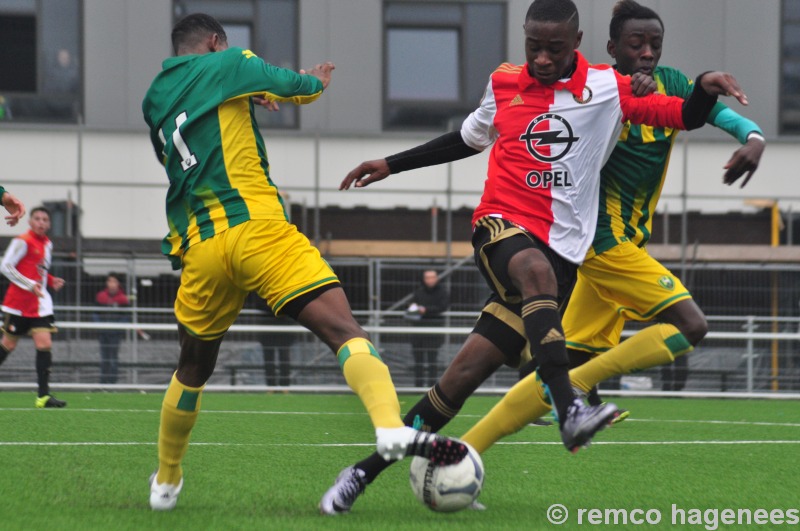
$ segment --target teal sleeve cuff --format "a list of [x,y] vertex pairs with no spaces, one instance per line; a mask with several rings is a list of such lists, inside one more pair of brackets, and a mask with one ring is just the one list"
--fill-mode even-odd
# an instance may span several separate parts
[[757,124],[751,120],[740,115],[723,104],[718,103],[712,111],[708,121],[713,125],[723,130],[733,136],[742,144],[746,143],[748,134],[753,132],[763,136],[763,132]]

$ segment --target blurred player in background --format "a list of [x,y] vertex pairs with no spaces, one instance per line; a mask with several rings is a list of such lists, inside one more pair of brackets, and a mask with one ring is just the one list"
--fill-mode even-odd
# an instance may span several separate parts
[[[627,123],[611,156],[601,172],[601,190],[598,226],[591,248],[578,273],[578,278],[563,319],[572,365],[579,365],[620,345],[615,350],[571,377],[598,382],[618,372],[623,363],[627,370],[675,362],[685,367],[686,356],[708,332],[705,316],[681,281],[647,252],[646,247],[651,235],[653,219],[666,175],[670,155],[678,130]],[[626,75],[643,74],[656,80],[659,93],[687,98],[692,90],[692,81],[682,72],[667,66],[659,66],[664,38],[664,25],[658,14],[632,0],[621,0],[614,6],[607,49],[619,73]],[[723,130],[742,143],[724,167],[723,183],[730,185],[744,175],[741,187],[745,186],[758,166],[765,147],[765,139],[759,126],[717,101],[706,122]],[[658,322],[620,343],[621,334],[626,320]],[[589,394],[589,403],[602,403],[595,390]]]
[[270,174],[266,151],[254,116],[252,96],[301,104],[317,100],[329,83],[334,64],[324,63],[299,73],[269,65],[248,50],[228,46],[226,33],[218,21],[208,15],[192,14],[178,22],[171,33],[176,57],[166,59],[143,101],[143,111],[157,156],[165,168],[170,182],[166,207],[170,231],[162,246],[176,268],[183,268],[175,306],[181,350],[177,369],[166,392],[162,406],[159,436],[159,468],[150,478],[150,506],[157,511],[174,509],[183,484],[182,462],[200,409],[203,387],[213,372],[223,337],[237,317],[249,292],[255,292],[266,301],[276,316],[288,315],[315,334],[336,353],[346,381],[363,402],[375,427],[378,452],[387,459],[400,459],[408,455],[423,455],[439,463],[457,462],[466,455],[466,446],[449,439],[405,427],[400,416],[400,406],[390,374],[364,330],[356,322],[338,278],[303,234],[290,224]]
[[[570,0],[536,0],[527,12],[525,24],[527,69],[504,64],[495,72],[479,109],[466,119],[461,132],[449,133],[424,145],[386,159],[364,162],[347,176],[340,187],[364,186],[400,171],[465,158],[494,142],[486,190],[476,214],[476,261],[497,278],[512,276],[511,286],[490,282],[495,292],[464,345],[435,387],[406,414],[405,422],[436,431],[449,422],[476,388],[504,363],[517,367],[534,354],[530,367],[542,366],[542,358],[552,357],[561,369],[569,365],[557,309],[573,284],[575,270],[584,257],[595,231],[600,168],[615,144],[625,118],[682,127],[700,127],[716,101],[715,94],[731,94],[743,101],[747,100],[730,74],[707,72],[686,102],[654,95],[633,99],[635,81],[616,74],[606,66],[590,67],[576,49],[580,42],[577,9]],[[371,481],[388,465],[373,455],[349,468],[357,472],[356,482],[343,473],[322,500],[334,499],[342,509],[328,513],[346,512]],[[524,243],[532,241],[533,269],[543,273],[538,277],[530,273],[546,296],[534,302],[547,302],[548,316],[538,314],[542,305],[508,297],[518,285],[525,289],[525,278],[514,278],[512,261],[519,259],[519,248],[506,250],[496,242]],[[514,432],[541,415],[529,416],[527,408],[517,408],[516,401],[533,401],[544,385],[535,373],[538,389],[514,387],[493,412],[500,427],[517,426]],[[566,431],[563,407],[559,412],[563,443],[573,451],[592,438]],[[463,438],[481,452],[487,447],[480,433],[471,431]],[[528,219],[508,209],[507,205],[521,204],[512,195],[521,196]],[[601,406],[594,406],[602,422],[591,423],[595,431],[611,418]],[[530,220],[531,215],[549,214],[549,232],[541,230],[543,220]],[[552,182],[546,186],[536,179],[548,171]],[[530,321],[542,319],[548,325],[537,330]],[[479,218],[480,212],[487,212],[486,205],[498,215]],[[559,405],[551,384],[547,399]],[[586,241],[569,234],[572,229],[586,237]],[[561,219],[565,212],[576,213],[576,218]],[[568,205],[582,197],[588,204]],[[553,130],[536,126],[549,121]],[[510,176],[523,186],[514,189]],[[483,246],[487,235],[494,247]],[[523,161],[517,169],[509,159]],[[521,227],[523,223],[536,232],[532,234]]]
[[[52,244],[47,235],[50,229],[50,213],[45,207],[37,207],[31,210],[29,220],[30,230],[12,240],[0,264],[0,271],[11,281],[1,306],[4,314],[3,336],[0,342],[0,365],[16,347],[20,337],[27,335],[32,337],[36,351],[36,367],[38,387],[38,396],[34,403],[37,408],[63,408],[67,403],[57,399],[50,394],[49,381],[52,362],[52,333],[57,331],[54,323],[53,302],[47,288],[51,287],[58,292],[64,285],[64,280],[48,273],[52,260]],[[15,215],[21,209],[16,205]]]

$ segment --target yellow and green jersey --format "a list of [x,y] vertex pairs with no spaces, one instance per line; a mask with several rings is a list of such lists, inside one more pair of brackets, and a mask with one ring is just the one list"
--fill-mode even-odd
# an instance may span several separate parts
[[[651,235],[653,216],[662,191],[671,152],[678,130],[626,123],[622,131],[619,140],[609,159],[601,170],[600,197],[598,223],[592,246],[588,253],[587,258],[600,254],[616,246],[619,242],[630,241],[641,247],[646,245]],[[729,133],[741,143],[745,143],[749,132],[762,133],[758,125],[718,102],[710,114],[707,122]],[[692,90],[693,82],[685,74],[671,67],[659,66],[653,71],[659,92],[667,95],[688,98]]]
[[280,195],[270,177],[267,153],[253,113],[252,96],[264,96],[276,101],[301,104],[313,101],[322,93],[323,85],[318,78],[270,65],[248,50],[233,47],[224,51],[199,55],[184,55],[166,59],[148,91],[142,105],[145,120],[150,128],[150,137],[159,159],[164,166],[170,183],[166,203],[169,232],[162,242],[162,252],[170,258],[174,268],[179,269],[183,252],[192,245],[250,219],[287,219]]

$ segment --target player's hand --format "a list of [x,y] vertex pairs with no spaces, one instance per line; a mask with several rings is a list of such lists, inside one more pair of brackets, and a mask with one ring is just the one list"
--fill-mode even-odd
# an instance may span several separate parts
[[53,277],[52,282],[52,287],[55,291],[59,291],[65,284],[65,280],[62,278],[57,277]]
[[640,72],[636,72],[631,77],[631,87],[633,95],[637,97],[642,97],[657,91],[657,82],[650,76]]
[[315,65],[312,69],[306,71],[302,69],[300,71],[301,74],[307,74],[312,75],[318,78],[323,83],[323,88],[327,88],[331,78],[331,72],[335,69],[335,65],[331,62],[327,62]]
[[44,295],[44,290],[42,285],[38,283],[36,283],[33,288],[33,292],[36,296],[38,298],[42,298]]
[[279,111],[280,108],[277,102],[265,97],[253,96],[252,100],[254,104],[261,106],[271,112]]
[[737,181],[746,172],[746,176],[740,186],[741,189],[747,184],[758,166],[765,147],[765,143],[758,139],[751,139],[741,147],[735,151],[730,159],[724,167],[726,171],[723,178],[725,184],[730,185]]
[[2,194],[2,204],[9,214],[8,216],[5,216],[6,223],[10,226],[14,227],[25,214],[26,210],[24,205],[20,200],[7,191]]
[[701,86],[708,94],[715,95],[730,96],[735,98],[743,105],[748,105],[748,100],[746,95],[740,87],[738,82],[732,74],[724,72],[715,71],[704,74],[701,78],[700,82]]
[[390,175],[389,167],[385,159],[379,159],[377,160],[367,161],[363,162],[346,176],[340,185],[339,190],[348,190],[351,186],[358,187],[364,187],[374,182],[382,180]]

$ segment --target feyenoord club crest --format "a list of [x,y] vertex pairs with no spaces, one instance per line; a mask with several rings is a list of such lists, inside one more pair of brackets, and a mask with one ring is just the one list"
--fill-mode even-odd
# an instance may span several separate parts
[[582,91],[582,93],[580,97],[573,95],[573,100],[580,104],[585,104],[592,100],[593,94],[592,90],[587,86],[585,86]]
[[518,139],[525,142],[528,152],[536,159],[543,162],[554,162],[564,157],[569,151],[574,143],[580,139],[573,134],[572,127],[566,119],[559,115],[551,113],[546,113],[538,116],[530,122],[525,133]]

